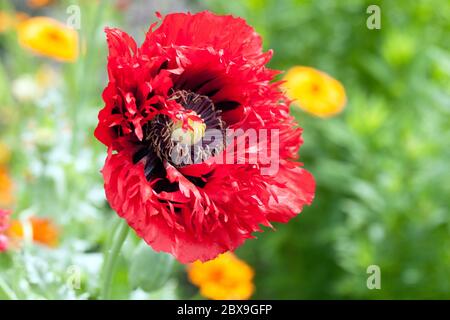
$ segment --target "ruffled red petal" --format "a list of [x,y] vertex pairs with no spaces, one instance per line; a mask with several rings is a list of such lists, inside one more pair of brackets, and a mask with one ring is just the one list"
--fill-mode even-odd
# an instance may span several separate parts
[[167,15],[163,20],[161,26],[154,31],[150,29],[144,42],[142,48],[143,52],[156,45],[164,47],[179,46],[184,46],[196,48],[201,48],[224,53],[232,57],[242,57],[256,64],[263,54],[262,51],[262,40],[252,27],[247,24],[243,19],[234,17],[230,15],[224,16],[219,16],[207,11],[195,14],[187,13],[176,13]]

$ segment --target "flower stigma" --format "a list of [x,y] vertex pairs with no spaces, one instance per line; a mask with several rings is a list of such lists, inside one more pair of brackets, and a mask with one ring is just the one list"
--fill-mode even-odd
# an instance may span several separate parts
[[174,122],[171,128],[173,133],[171,135],[172,141],[187,145],[193,145],[198,143],[204,137],[206,130],[206,125],[200,116],[194,111],[189,111],[187,114],[188,120],[184,121],[180,119]]

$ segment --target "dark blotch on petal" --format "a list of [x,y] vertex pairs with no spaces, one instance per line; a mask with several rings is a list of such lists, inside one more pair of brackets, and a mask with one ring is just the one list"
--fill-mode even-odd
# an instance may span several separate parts
[[216,103],[216,105],[217,109],[224,111],[228,111],[233,110],[240,106],[240,103],[236,101],[223,101]]

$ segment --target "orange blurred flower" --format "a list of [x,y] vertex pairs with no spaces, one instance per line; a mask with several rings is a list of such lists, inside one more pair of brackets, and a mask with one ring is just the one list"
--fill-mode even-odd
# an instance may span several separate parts
[[21,23],[18,28],[19,43],[24,47],[29,49],[35,53],[62,61],[75,61],[78,56],[78,33],[73,29],[68,27],[54,19],[46,17],[33,17]]
[[341,83],[327,74],[310,67],[296,66],[288,70],[284,78],[285,82],[283,85],[289,98],[295,101],[300,108],[318,117],[330,117],[342,111],[347,101],[345,90]]
[[3,33],[12,29],[16,28],[18,24],[28,19],[28,15],[22,12],[18,12],[14,14],[4,11],[0,11],[0,33]]
[[3,207],[7,207],[11,206],[14,200],[13,191],[13,182],[6,167],[2,165],[0,165],[0,206]]
[[58,244],[59,232],[58,228],[53,223],[50,219],[44,218],[35,217],[31,217],[24,222],[17,220],[11,221],[10,225],[7,231],[7,235],[12,239],[23,239],[24,237],[26,227],[29,227],[31,231],[33,241],[50,247],[54,247]]
[[253,281],[254,272],[251,267],[231,253],[226,253],[219,256],[215,259],[204,263],[197,261],[188,266],[188,276],[191,282],[200,288],[201,295],[207,298],[218,300],[229,300],[233,299],[242,300],[249,299],[254,291],[254,286]]
[[54,0],[28,0],[27,2],[28,6],[29,6],[33,8],[37,8],[45,6],[50,4]]

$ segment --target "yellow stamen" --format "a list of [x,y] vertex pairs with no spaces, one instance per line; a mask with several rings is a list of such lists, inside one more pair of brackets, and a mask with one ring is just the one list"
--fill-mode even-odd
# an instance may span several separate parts
[[[195,112],[191,111],[190,115],[187,121],[188,128],[183,128],[183,120],[179,120],[173,123],[171,139],[182,144],[191,145],[196,144],[204,137],[206,129],[206,125],[201,119]],[[199,118],[197,119],[193,118]]]

